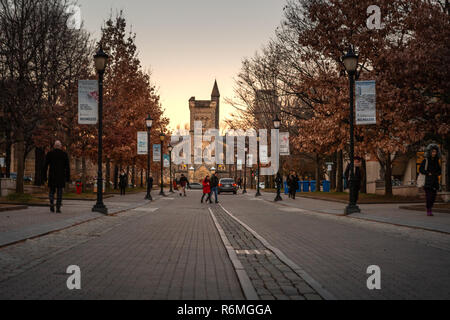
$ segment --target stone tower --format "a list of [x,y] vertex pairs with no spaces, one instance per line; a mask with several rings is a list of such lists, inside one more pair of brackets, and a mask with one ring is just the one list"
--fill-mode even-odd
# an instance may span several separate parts
[[211,100],[196,100],[194,96],[189,100],[190,116],[190,129],[192,133],[194,129],[194,125],[195,121],[201,121],[203,125],[203,129],[219,129],[220,121],[220,93],[218,87],[217,81],[215,81],[213,89],[211,96]]

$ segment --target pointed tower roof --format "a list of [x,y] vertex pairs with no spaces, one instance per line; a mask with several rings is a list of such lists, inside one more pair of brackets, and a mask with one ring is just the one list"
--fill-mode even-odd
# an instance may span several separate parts
[[217,81],[216,79],[214,85],[212,93],[212,95],[210,96],[215,97],[220,97],[220,93],[218,87]]

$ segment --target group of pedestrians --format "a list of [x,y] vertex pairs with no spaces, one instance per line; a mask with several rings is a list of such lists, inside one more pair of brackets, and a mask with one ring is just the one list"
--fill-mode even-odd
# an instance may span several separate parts
[[[54,145],[54,149],[46,155],[43,176],[45,181],[48,181],[50,208],[51,212],[55,212],[55,193],[56,195],[56,212],[61,213],[63,190],[66,184],[70,182],[70,164],[68,154],[62,150],[62,142],[56,141]],[[426,207],[428,216],[433,216],[433,209],[440,186],[439,178],[442,172],[440,164],[441,153],[438,145],[432,144],[426,148],[425,158],[421,164],[419,171],[424,177],[425,181],[423,187],[426,194]],[[215,173],[212,177],[206,176],[203,182],[203,194],[200,202],[203,203],[206,196],[206,202],[212,203],[212,196],[214,193],[215,199],[215,203],[219,203],[218,198],[218,194],[219,180]],[[289,197],[295,200],[297,191],[299,187],[299,178],[295,171],[291,171],[287,179],[287,183],[289,190]],[[355,157],[355,187],[358,195],[364,179],[364,171],[361,164],[361,158]],[[174,182],[175,187],[180,186],[179,195],[186,197],[186,187],[190,186],[188,180],[183,174],[179,180]],[[120,194],[124,196],[127,185],[127,175],[122,169],[119,180]],[[349,179],[351,167],[349,166],[345,172],[345,177]],[[280,187],[281,176],[277,176],[277,182]],[[153,186],[153,178],[150,178],[149,183]],[[238,184],[242,184],[241,180]]]
[[190,184],[188,180],[182,173],[180,179],[175,179],[173,182],[173,186],[176,191],[179,191],[179,196],[182,197],[187,197],[186,190],[187,186],[188,188]]
[[212,194],[214,194],[215,198],[215,203],[217,204],[219,203],[218,198],[218,194],[219,180],[215,173],[213,174],[211,178],[208,176],[206,176],[202,183],[203,185],[203,194],[201,199],[201,203],[203,203],[206,196],[206,203],[212,203]]

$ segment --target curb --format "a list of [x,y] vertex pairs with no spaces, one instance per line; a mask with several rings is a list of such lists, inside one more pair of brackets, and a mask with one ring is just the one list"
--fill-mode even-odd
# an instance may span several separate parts
[[247,300],[260,300],[252,283],[245,269],[238,258],[234,248],[233,248],[225,234],[225,233],[215,217],[211,208],[208,208],[211,216],[229,256],[239,280],[242,289]]
[[291,260],[279,249],[274,247],[266,240],[255,231],[247,225],[237,218],[227,210],[220,204],[218,205],[231,217],[249,231],[256,238],[263,243],[263,245],[273,252],[281,261],[287,265],[296,273],[308,283],[320,296],[326,300],[337,300],[336,297],[327,290],[298,265]]
[[28,208],[28,206],[24,205],[12,205],[9,207],[0,207],[0,212],[14,211],[17,210],[23,210]]
[[114,210],[107,214],[108,215],[99,214],[99,216],[83,221],[73,224],[67,226],[61,227],[38,234],[27,237],[19,240],[13,241],[6,243],[0,245],[0,249],[30,240],[36,239],[47,235],[65,230],[74,227],[93,221],[97,220],[103,217],[109,217],[116,216],[117,214],[136,209],[137,208],[142,207],[153,202],[147,201],[144,203],[140,203],[136,205],[130,207],[115,211]]

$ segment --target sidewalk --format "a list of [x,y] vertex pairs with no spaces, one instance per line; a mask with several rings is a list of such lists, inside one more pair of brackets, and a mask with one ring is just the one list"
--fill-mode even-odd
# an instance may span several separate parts
[[[51,213],[48,207],[30,207],[27,209],[0,212],[0,247],[10,245],[24,240],[33,238],[70,227],[87,221],[99,218],[102,214],[92,212],[92,208],[96,201],[69,201],[63,201],[62,214]],[[103,200],[109,210],[109,214],[115,214],[122,211],[139,207],[149,203],[144,199],[145,193],[128,195],[123,197],[116,196]],[[155,199],[160,196],[153,195]]]
[[[359,206],[362,212],[359,214],[353,214],[348,218],[361,219],[420,229],[450,234],[450,214],[446,213],[434,213],[435,217],[427,217],[425,212],[413,211],[399,208],[407,204],[363,204]],[[297,209],[324,214],[343,215],[346,204],[342,203],[306,198],[299,196],[294,200],[288,198],[290,197],[282,195],[283,201],[279,202],[280,205]],[[273,202],[276,195],[272,193],[266,193],[262,192],[262,199]],[[247,196],[254,197],[255,193],[251,192]]]

